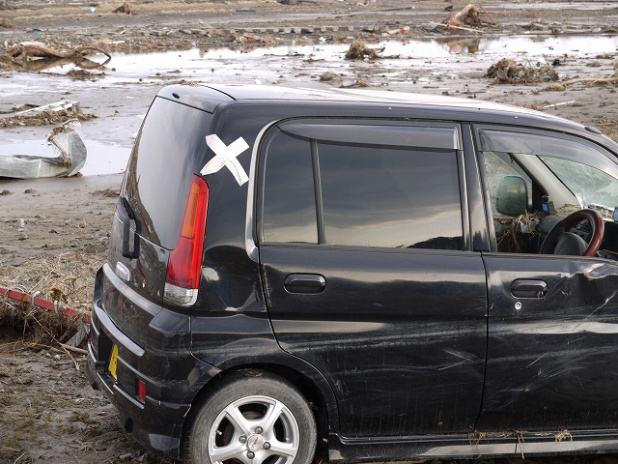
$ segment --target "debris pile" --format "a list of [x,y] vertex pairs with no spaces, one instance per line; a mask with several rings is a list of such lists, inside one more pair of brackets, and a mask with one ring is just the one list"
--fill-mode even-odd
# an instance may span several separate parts
[[130,15],[134,15],[136,14],[135,10],[132,6],[127,3],[123,3],[121,6],[113,10],[113,13],[122,13]]
[[520,84],[557,81],[559,78],[558,73],[552,65],[530,66],[526,66],[510,59],[504,58],[499,61],[488,69],[486,76],[496,80],[501,83]]
[[345,60],[362,60],[366,57],[370,59],[377,59],[381,58],[378,54],[385,50],[384,48],[378,49],[374,49],[367,46],[365,42],[359,41],[353,41],[350,46],[345,56]]
[[54,257],[33,259],[22,266],[3,268],[0,284],[0,327],[11,327],[18,330],[27,340],[37,343],[48,343],[52,341],[78,346],[83,339],[84,324],[88,324],[91,312],[93,283],[80,276],[93,275],[100,263],[98,258],[74,252],[60,254]]
[[29,294],[20,290],[0,288],[0,327],[11,327],[21,332],[22,336],[35,343],[47,343],[54,341],[71,346],[77,346],[84,340],[84,321],[85,315],[70,308],[61,309],[65,304],[60,300],[46,300],[39,297],[40,292]]
[[39,106],[31,106],[26,109],[9,113],[0,119],[0,128],[31,126],[39,126],[63,124],[71,120],[86,121],[96,118],[95,114],[87,113],[83,113],[78,103],[73,101],[62,100],[58,102],[47,105]]

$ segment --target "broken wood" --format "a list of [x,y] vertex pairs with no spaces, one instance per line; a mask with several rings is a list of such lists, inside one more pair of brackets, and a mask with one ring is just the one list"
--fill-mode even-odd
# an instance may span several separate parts
[[88,351],[84,349],[61,343],[58,344],[63,348],[63,349],[74,352],[80,354],[87,355],[88,353]]
[[460,26],[456,26],[442,23],[436,24],[434,22],[434,27],[442,27],[450,29],[462,30],[476,33],[480,33],[482,32],[477,29],[476,29]]
[[566,81],[561,84],[567,86],[579,83],[583,83],[591,85],[595,85],[618,84],[618,77],[608,77],[606,78],[577,78]]

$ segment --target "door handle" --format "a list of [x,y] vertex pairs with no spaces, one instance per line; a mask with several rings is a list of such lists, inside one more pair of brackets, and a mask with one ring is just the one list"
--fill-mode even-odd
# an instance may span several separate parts
[[546,282],[542,280],[532,279],[517,279],[511,283],[511,292],[514,297],[519,298],[543,298],[547,293],[548,287]]
[[285,277],[284,285],[285,289],[290,293],[318,294],[323,292],[326,286],[326,280],[322,275],[316,274],[291,274]]

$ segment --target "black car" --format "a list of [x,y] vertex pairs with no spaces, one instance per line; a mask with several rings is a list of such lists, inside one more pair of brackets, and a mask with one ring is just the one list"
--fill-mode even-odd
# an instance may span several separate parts
[[196,464],[309,464],[317,455],[334,462],[451,457],[507,456],[618,451],[618,145],[591,128],[530,110],[478,101],[363,90],[315,90],[265,86],[175,85],[162,89],[151,104],[129,160],[114,219],[109,258],[97,274],[88,366],[90,381],[112,399],[127,430],[148,449]]

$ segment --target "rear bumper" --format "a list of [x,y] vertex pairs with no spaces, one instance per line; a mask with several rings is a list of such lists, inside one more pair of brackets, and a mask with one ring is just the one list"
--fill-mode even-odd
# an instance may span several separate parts
[[[179,314],[160,307],[144,307],[145,299],[140,299],[115,276],[108,266],[104,266],[97,274],[86,370],[89,381],[93,387],[102,391],[118,410],[122,424],[140,444],[157,453],[175,458],[180,458],[182,434],[187,414],[195,397],[206,382],[219,372],[213,367],[198,360],[191,355],[188,315]],[[118,353],[115,378],[111,373],[109,367],[114,345]],[[116,322],[110,318],[108,311],[115,313]],[[140,382],[145,393],[140,400]],[[126,315],[121,310],[130,308]]]
[[[164,391],[169,387],[148,377],[126,362],[127,345],[122,342],[126,337],[114,326],[110,329],[111,321],[102,322],[106,317],[100,308],[96,308],[93,315],[91,340],[88,345],[88,356],[86,370],[88,379],[93,387],[100,390],[107,396],[117,409],[123,426],[141,444],[154,452],[175,458],[180,458],[182,432],[186,415],[190,407],[190,403],[177,403],[158,397],[157,392]],[[94,347],[100,342],[107,345],[108,341],[119,347],[118,380],[114,379],[108,370],[109,358],[101,359]],[[141,401],[137,394],[137,378],[145,381],[147,394],[145,401]],[[127,382],[132,377],[136,380]],[[152,397],[150,392],[155,392]]]

